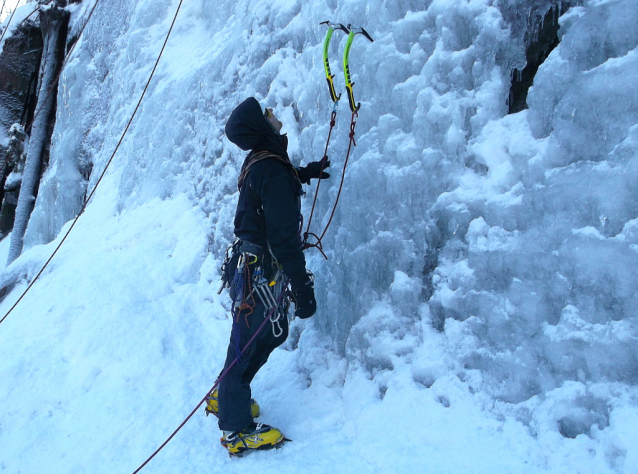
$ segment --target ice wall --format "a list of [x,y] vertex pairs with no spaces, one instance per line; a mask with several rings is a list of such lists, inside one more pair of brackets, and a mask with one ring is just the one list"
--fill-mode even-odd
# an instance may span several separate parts
[[[224,120],[241,100],[252,95],[275,110],[289,136],[291,157],[302,164],[322,157],[331,107],[320,61],[325,19],[365,26],[376,42],[356,38],[350,60],[357,100],[362,101],[355,147],[338,211],[323,244],[330,259],[308,252],[309,267],[316,273],[319,312],[305,332],[292,334],[291,345],[306,354],[314,340],[324,341],[351,364],[363,366],[381,390],[399,361],[411,365],[412,376],[426,387],[450,372],[473,390],[512,404],[505,407],[534,429],[546,429],[570,437],[606,428],[620,395],[612,389],[636,384],[636,191],[637,100],[632,88],[638,69],[635,27],[638,9],[631,0],[585,2],[560,19],[562,42],[540,69],[528,99],[530,110],[506,117],[511,58],[523,55],[497,3],[487,0],[391,1],[221,1],[213,10],[205,0],[185,1],[172,39],[141,108],[98,194],[115,199],[115,213],[130,214],[156,199],[168,201],[183,194],[208,217],[208,248],[218,263],[232,233],[237,171],[244,155],[223,137]],[[63,77],[50,168],[45,176],[27,234],[27,245],[49,242],[80,207],[86,187],[91,189],[113,150],[141,92],[178,2],[163,0],[121,1],[99,6]],[[333,201],[347,143],[349,114],[344,100],[329,153],[333,164],[330,187],[323,183],[317,215],[325,216]],[[331,49],[338,87],[342,88],[340,59],[346,37],[336,32]],[[308,215],[311,199],[306,199],[303,212]]]
[[[305,162],[320,158],[326,136],[330,106],[321,69],[320,51],[325,19],[365,25],[376,41],[356,39],[351,58],[356,98],[362,101],[357,141],[338,213],[324,243],[330,261],[310,252],[309,265],[317,274],[321,317],[316,322],[342,352],[354,324],[378,301],[387,298],[397,270],[403,272],[417,286],[398,307],[419,319],[418,305],[429,299],[434,326],[444,329],[446,319],[462,320],[476,337],[478,354],[465,347],[462,354],[474,367],[490,372],[505,385],[502,397],[518,401],[576,376],[579,369],[595,380],[619,364],[608,360],[599,369],[578,363],[564,371],[552,356],[561,344],[548,335],[565,310],[595,324],[618,324],[632,312],[632,266],[612,265],[614,252],[625,252],[636,200],[620,158],[631,150],[629,130],[636,105],[619,78],[633,73],[636,39],[631,25],[636,13],[629,3],[574,8],[562,21],[563,43],[541,70],[530,96],[530,112],[504,118],[510,58],[521,52],[510,45],[510,31],[497,6],[484,1],[415,3],[374,1],[319,6],[312,3],[227,3],[214,15],[199,1],[184,8],[174,41],[113,167],[119,178],[119,208],[133,207],[150,198],[186,191],[211,217],[210,249],[218,255],[230,238],[236,173],[242,154],[221,135],[226,116],[243,97],[254,95],[282,116],[294,160]],[[94,183],[128,118],[170,19],[168,2],[121,3],[99,8],[74,61],[64,75],[51,171],[46,176],[29,234],[32,243],[48,241],[78,209],[85,189],[82,177],[95,164],[88,187]],[[319,217],[329,210],[347,143],[348,111],[343,103],[330,153],[333,163],[333,186],[319,197]],[[344,35],[335,34],[331,51],[338,87]],[[492,362],[513,352],[523,354],[530,371]],[[550,2],[527,4],[531,12],[549,8]],[[626,370],[614,370],[615,378],[634,377]],[[635,354],[621,351],[619,360]]]
[[[373,2],[334,3],[223,3],[216,15],[199,2],[186,6],[175,29],[179,39],[167,52],[142,108],[116,159],[113,172],[119,176],[119,205],[122,210],[159,195],[164,198],[184,191],[211,216],[211,250],[218,255],[231,237],[230,223],[234,208],[235,178],[242,154],[221,135],[225,119],[241,98],[252,95],[275,109],[284,122],[293,160],[304,162],[320,159],[327,134],[330,108],[321,61],[321,46],[326,27],[318,25],[325,19],[365,26],[375,39],[374,44],[357,37],[350,57],[356,97],[363,102],[357,129],[357,140],[340,206],[324,245],[331,260],[326,262],[316,253],[309,252],[310,266],[318,275],[319,311],[329,316],[316,321],[335,340],[334,347],[342,353],[351,328],[374,302],[384,298],[397,270],[421,283],[425,257],[438,253],[430,235],[438,232],[428,212],[442,191],[453,189],[466,167],[480,166],[467,151],[467,141],[478,134],[488,121],[504,115],[509,72],[498,65],[507,56],[509,32],[497,8],[486,2]],[[95,22],[63,78],[58,134],[54,147],[51,172],[47,174],[28,235],[31,243],[48,241],[78,208],[84,189],[80,171],[82,161],[96,164],[87,186],[91,188],[124,127],[170,20],[166,2],[139,3],[135,6],[97,7]],[[333,163],[332,188],[325,186],[319,200],[318,217],[326,215],[336,193],[336,185],[346,150],[349,114],[343,103],[329,154]],[[346,36],[336,34],[331,46],[332,62],[338,86],[343,89],[340,61]],[[122,16],[115,31],[98,27],[116,11]],[[420,299],[416,290],[412,304],[414,318]],[[129,32],[117,40],[117,31]],[[303,205],[308,215],[310,198]],[[371,200],[370,188],[378,191]],[[109,64],[108,74],[99,73]]]
[[[113,104],[113,98],[123,90],[122,78],[111,73],[117,57],[121,54],[125,39],[121,37],[130,25],[128,21],[134,5],[126,1],[114,0],[106,7],[97,8],[80,41],[60,78],[56,122],[52,142],[49,168],[43,177],[36,205],[33,211],[25,239],[25,246],[52,241],[64,224],[75,217],[81,208],[87,193],[88,183],[95,162],[99,155],[103,161],[109,158],[117,142],[110,141],[105,149],[105,139],[117,140],[123,130],[125,122],[117,129],[107,121],[109,116],[120,104]],[[83,26],[94,3],[86,1],[80,6],[72,7],[73,14],[69,28],[68,39],[76,37]],[[127,95],[126,100],[133,101],[133,96]],[[127,108],[130,117],[132,110]],[[94,176],[93,184],[98,177]]]
[[630,184],[635,178],[636,113],[638,108],[636,96],[621,84],[638,76],[636,49],[638,38],[630,24],[638,19],[634,2],[600,2],[570,10],[561,20],[562,42],[539,70],[529,96],[529,111],[491,122],[468,144],[473,156],[490,169],[482,176],[468,171],[455,191],[440,196],[431,212],[458,224],[457,239],[448,234],[434,278],[439,284],[430,305],[438,318],[456,319],[463,343],[459,352],[468,368],[480,370],[489,386],[504,400],[517,402],[561,386],[567,379],[588,383],[596,381],[619,381],[635,384],[638,378],[636,335],[636,256],[632,234],[637,213],[635,188]]

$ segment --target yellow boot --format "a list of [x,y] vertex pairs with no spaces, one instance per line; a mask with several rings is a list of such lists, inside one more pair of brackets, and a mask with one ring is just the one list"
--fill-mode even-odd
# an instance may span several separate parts
[[228,450],[231,456],[242,455],[253,450],[265,450],[279,447],[286,439],[280,430],[265,424],[257,423],[253,423],[251,427],[238,432],[224,432],[223,436],[220,440],[221,444]]
[[[218,417],[218,390],[216,389],[207,397],[207,405],[205,409],[206,415],[211,414]],[[253,399],[251,399],[251,414],[253,418],[258,418],[260,415],[260,407],[258,403]]]

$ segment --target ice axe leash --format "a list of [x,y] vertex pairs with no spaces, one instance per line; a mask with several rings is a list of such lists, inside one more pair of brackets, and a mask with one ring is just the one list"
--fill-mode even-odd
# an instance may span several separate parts
[[[330,97],[333,102],[333,109],[331,115],[330,127],[323,157],[321,161],[321,169],[318,180],[312,207],[306,230],[303,236],[303,250],[313,247],[318,249],[325,259],[328,259],[323,250],[322,241],[332,221],[338,204],[344,181],[347,166],[352,146],[356,146],[355,137],[356,122],[361,104],[355,102],[353,90],[354,83],[351,79],[349,64],[349,57],[354,37],[359,34],[364,35],[370,42],[374,41],[364,28],[354,28],[350,23],[347,27],[340,23],[333,23],[327,21],[320,23],[329,26],[324,42],[323,53],[323,61]],[[327,161],[327,152],[331,137],[332,131],[336,123],[336,115],[338,103],[341,97],[341,92],[338,96],[335,90],[329,62],[329,44],[335,30],[341,30],[348,34],[343,56],[343,65],[346,88],[350,107],[352,113],[349,136],[350,140],[344,163],[340,184],[336,199],[327,224],[320,236],[310,232],[310,227],[314,213],[325,162]],[[313,236],[317,241],[313,244],[308,242],[309,236]]]
[[[323,51],[323,63],[330,96],[333,103],[333,108],[331,113],[330,126],[323,156],[321,162],[321,167],[310,215],[303,238],[303,250],[312,247],[316,247],[327,260],[327,257],[322,249],[322,245],[321,238],[315,234],[309,232],[315,209],[325,163],[327,160],[327,152],[333,129],[336,125],[337,107],[342,93],[336,94],[333,80],[335,76],[331,72],[329,58],[329,47],[332,36],[335,30],[340,30],[349,35],[349,30],[342,23],[332,23],[329,21],[325,21],[319,24],[329,26],[324,40]],[[317,244],[308,244],[308,238],[311,235],[317,239]]]

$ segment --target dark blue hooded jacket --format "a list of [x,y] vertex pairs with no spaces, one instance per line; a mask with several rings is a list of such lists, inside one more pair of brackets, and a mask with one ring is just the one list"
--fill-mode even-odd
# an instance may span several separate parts
[[267,252],[267,243],[271,245],[272,252],[283,267],[285,274],[290,278],[293,291],[302,289],[308,280],[300,233],[301,216],[300,207],[301,186],[287,153],[287,138],[283,135],[278,135],[264,116],[261,107],[255,98],[251,97],[240,104],[232,113],[225,127],[226,134],[230,141],[246,151],[251,150],[242,167],[242,171],[255,153],[266,151],[278,155],[279,159],[273,158],[262,160],[251,165],[242,182],[234,223],[234,233],[239,238],[259,245]]

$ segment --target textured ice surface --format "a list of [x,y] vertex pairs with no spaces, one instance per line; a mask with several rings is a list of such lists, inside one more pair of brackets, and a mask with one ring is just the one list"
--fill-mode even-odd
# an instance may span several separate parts
[[[13,382],[0,385],[2,468],[12,472],[131,472],[163,441],[211,386],[223,361],[230,323],[225,319],[226,295],[216,296],[219,259],[231,237],[237,174],[243,155],[222,136],[226,116],[242,99],[253,94],[283,120],[293,160],[304,163],[322,157],[331,109],[321,63],[324,19],[365,26],[376,42],[356,37],[350,60],[357,100],[362,102],[353,154],[339,208],[324,242],[330,261],[310,250],[307,261],[317,277],[318,314],[308,322],[296,321],[284,350],[278,350],[252,386],[268,423],[281,427],[295,441],[283,450],[232,463],[216,442],[215,422],[198,415],[145,470],[152,472],[238,471],[272,469],[281,472],[636,472],[638,452],[636,293],[638,238],[636,72],[636,2],[591,0],[561,17],[561,43],[541,68],[529,96],[530,110],[505,117],[511,60],[524,54],[496,2],[484,0],[395,1],[219,1],[214,8],[202,0],[185,2],[147,97],[93,201],[43,277],[0,329],[0,379]],[[106,164],[141,93],[178,3],[174,0],[101,3],[62,78],[51,159],[27,234],[27,251],[3,274],[31,278],[59,238]],[[342,103],[330,151],[333,177],[319,196],[319,221],[327,220],[348,141],[349,112]],[[337,86],[343,91],[340,58],[346,37],[336,32],[331,49]],[[504,3],[521,9],[547,6],[547,2]],[[25,285],[21,283],[0,306],[5,311]],[[92,2],[73,14],[77,24]],[[302,208],[308,217],[313,189]]]
[[[634,29],[621,27],[638,19],[634,2],[601,2],[570,11],[563,20],[562,42],[540,69],[528,98],[531,110],[490,123],[470,146],[477,160],[490,168],[481,179],[468,172],[458,189],[437,199],[438,211],[458,219],[460,214],[448,210],[465,207],[460,239],[450,238],[440,255],[453,255],[433,273],[442,281],[432,301],[441,302],[443,315],[460,320],[477,316],[466,323],[481,339],[474,349],[465,348],[468,367],[479,369],[491,380],[490,387],[504,400],[519,401],[562,385],[567,380],[593,381],[612,380],[636,384],[638,358],[635,284],[637,256],[628,234],[638,211],[634,186],[638,105],[635,95],[623,90],[622,82],[638,77],[637,39]],[[466,279],[453,278],[459,267],[472,270]],[[592,337],[568,336],[579,331]]]

